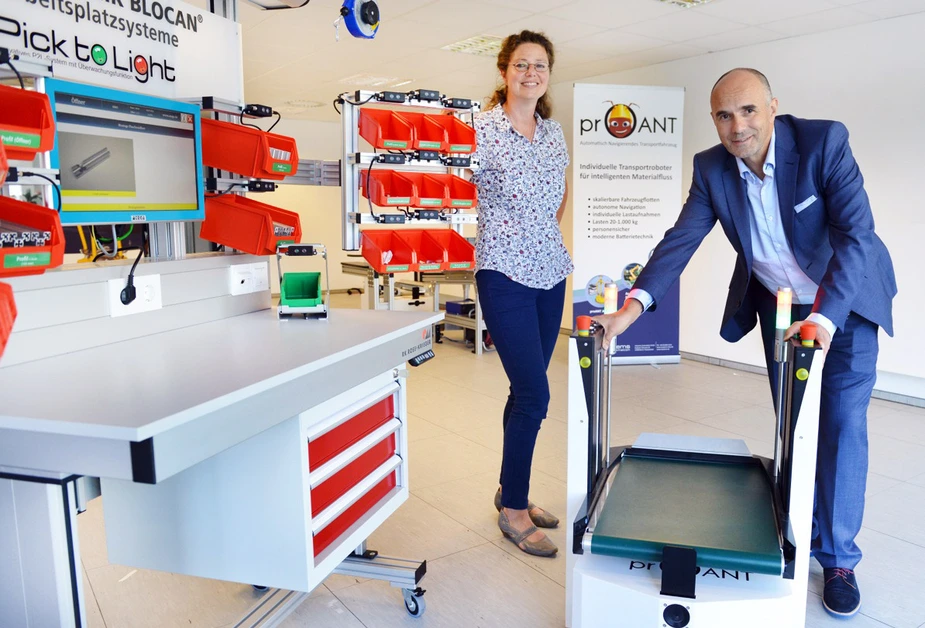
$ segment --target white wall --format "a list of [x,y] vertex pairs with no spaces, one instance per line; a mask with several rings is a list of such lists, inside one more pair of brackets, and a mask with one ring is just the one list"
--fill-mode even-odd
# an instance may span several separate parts
[[[765,72],[780,103],[780,112],[810,118],[840,119],[851,132],[851,145],[866,182],[879,234],[891,252],[900,292],[894,301],[895,339],[881,333],[878,389],[925,399],[925,326],[920,323],[925,306],[925,224],[922,199],[925,195],[925,119],[922,115],[925,89],[925,13],[763,44],[586,79],[590,83],[685,86],[684,198],[689,187],[693,155],[719,142],[709,116],[709,90],[724,71],[739,66],[755,67]],[[707,238],[681,278],[681,351],[763,366],[759,339],[755,333],[735,345],[720,340],[718,330],[735,252],[717,228]],[[554,85],[555,117],[561,121],[571,145],[572,84]],[[571,210],[564,227],[569,245],[571,238]],[[563,325],[571,325],[568,311]]]

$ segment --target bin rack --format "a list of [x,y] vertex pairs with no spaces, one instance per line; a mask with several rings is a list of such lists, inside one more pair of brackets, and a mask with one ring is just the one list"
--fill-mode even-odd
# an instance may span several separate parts
[[396,235],[408,245],[415,253],[416,263],[410,270],[417,271],[436,271],[445,269],[447,262],[447,252],[440,242],[427,236],[429,230],[421,229],[395,230]]
[[396,206],[414,206],[417,201],[417,190],[412,180],[405,175],[408,173],[401,173],[390,170],[374,170],[368,173],[364,172],[361,178],[361,187],[363,196],[368,198],[376,205],[381,207]]
[[[206,196],[206,216],[201,227],[200,238],[254,255],[270,255],[275,254],[279,245],[299,241],[302,235],[299,217],[296,213],[233,194]],[[276,225],[295,229],[291,234],[277,234],[275,229]]]
[[449,174],[435,174],[424,175],[428,178],[439,181],[447,188],[447,192],[444,204],[444,208],[472,208],[476,206],[477,200],[477,190],[475,185],[458,176]]
[[[364,230],[361,234],[361,253],[374,271],[380,274],[387,274],[395,272],[417,271],[417,258],[415,252],[407,242],[399,237],[398,232],[393,230]],[[383,254],[391,250],[392,256],[387,262],[383,260]]]
[[359,123],[359,133],[369,144],[378,149],[390,149],[409,150],[413,148],[414,134],[414,128],[403,116],[393,111],[384,109],[367,108],[360,110]]
[[37,152],[51,151],[54,145],[55,127],[50,102],[46,94],[4,85],[0,85],[0,136],[5,147],[7,159],[32,161]]
[[65,239],[58,212],[48,208],[6,197],[0,196],[0,223],[9,223],[35,231],[50,232],[51,236],[44,246],[4,247],[0,249],[0,277],[41,274],[47,269],[59,266],[63,263],[65,244]]
[[413,183],[416,192],[411,204],[412,207],[429,208],[442,208],[447,206],[447,201],[448,189],[443,181],[434,178],[426,173],[416,172],[401,172],[400,176],[409,180]]
[[0,283],[0,356],[2,356],[11,333],[17,314],[12,287],[4,283]]
[[414,132],[412,147],[417,150],[429,150],[444,153],[448,151],[448,137],[446,128],[438,120],[439,116],[433,116],[421,113],[403,112],[399,115],[413,126]]
[[265,179],[280,180],[297,173],[299,160],[296,143],[294,139],[247,126],[204,118],[202,118],[202,160],[204,165],[244,176]]
[[473,153],[476,149],[476,132],[474,128],[453,115],[425,115],[435,123],[444,127],[447,135],[447,144],[443,152],[452,153]]
[[[424,238],[432,241],[445,251],[445,262],[441,270],[470,270],[475,268],[475,250],[473,245],[464,237],[454,230],[448,229],[431,229],[424,231]],[[426,270],[422,264],[420,270]]]

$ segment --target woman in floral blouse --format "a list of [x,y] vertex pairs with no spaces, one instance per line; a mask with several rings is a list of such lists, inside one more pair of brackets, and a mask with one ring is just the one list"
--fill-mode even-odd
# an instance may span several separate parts
[[476,283],[484,319],[510,382],[510,393],[503,415],[504,440],[500,487],[494,498],[501,531],[524,552],[541,556],[554,556],[558,549],[538,527],[556,527],[558,519],[528,501],[530,472],[537,435],[547,411],[550,395],[546,371],[559,334],[565,294],[565,279],[574,269],[559,226],[567,197],[565,169],[570,160],[560,124],[550,119],[551,105],[547,90],[555,55],[551,42],[541,33],[523,31],[505,38],[496,63],[504,84],[494,94],[487,109],[475,118],[480,166],[471,179],[478,186],[479,210]]

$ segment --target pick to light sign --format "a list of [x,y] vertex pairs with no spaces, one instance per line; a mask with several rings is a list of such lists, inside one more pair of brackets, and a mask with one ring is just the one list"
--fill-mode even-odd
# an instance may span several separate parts
[[789,328],[791,324],[792,300],[792,291],[790,288],[782,287],[778,289],[777,297],[776,330],[785,330]]

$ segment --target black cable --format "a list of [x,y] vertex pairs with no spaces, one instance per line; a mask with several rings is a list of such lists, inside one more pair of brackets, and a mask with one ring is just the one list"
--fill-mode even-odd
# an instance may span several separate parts
[[22,171],[22,176],[33,176],[41,178],[51,183],[56,194],[57,202],[56,211],[61,212],[63,203],[61,195],[61,191],[58,183],[49,177],[39,173]]
[[140,260],[144,255],[144,247],[136,247],[139,252],[132,266],[128,278],[130,284],[134,278],[134,273],[138,264]]
[[277,118],[275,122],[267,129],[267,133],[271,132],[280,121],[281,119],[281,114],[277,111],[273,110],[273,114],[277,116]]
[[[127,247],[119,249],[120,252],[126,252],[136,250],[143,252],[143,247],[131,246],[132,247]],[[92,262],[96,262],[103,257],[107,257],[106,253],[100,252],[93,258]]]
[[239,115],[239,120],[241,125],[250,127],[254,128],[258,130],[262,130],[259,126],[249,123],[245,122],[243,117],[244,115],[242,111]]
[[342,97],[335,98],[332,104],[336,112],[340,115],[342,112],[337,107],[337,103],[344,103],[349,104],[355,106],[361,106],[368,103],[376,98],[377,94],[374,94],[364,100],[359,102],[354,102]]
[[6,61],[6,63],[14,73],[17,76],[21,89],[25,89],[24,82],[22,77],[18,70],[14,67],[11,61]]
[[366,185],[366,194],[369,206],[370,213],[378,223],[379,219],[377,215],[375,214],[371,200],[371,189],[370,191],[371,183],[371,173],[373,166],[377,159],[374,157],[370,164],[367,172]]

